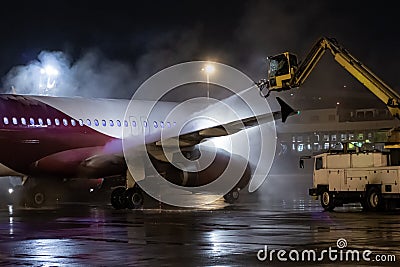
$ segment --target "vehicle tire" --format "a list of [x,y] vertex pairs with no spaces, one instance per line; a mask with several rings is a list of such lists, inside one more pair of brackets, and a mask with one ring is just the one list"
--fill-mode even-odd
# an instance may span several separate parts
[[126,207],[129,209],[137,209],[142,208],[144,199],[140,188],[136,187],[134,187],[126,190],[124,194],[125,198]]
[[118,187],[114,189],[111,194],[111,205],[116,209],[122,209],[126,208],[124,198],[124,194],[126,190],[125,187]]
[[321,199],[321,205],[325,211],[332,211],[335,207],[335,201],[333,196],[326,188],[322,193],[320,197]]
[[224,195],[224,198],[225,202],[230,203],[228,204],[233,204],[235,202],[239,199],[239,190],[236,188],[232,190],[231,191]]
[[382,195],[380,190],[376,187],[371,187],[367,192],[365,197],[366,209],[369,211],[375,211],[382,210],[384,206]]

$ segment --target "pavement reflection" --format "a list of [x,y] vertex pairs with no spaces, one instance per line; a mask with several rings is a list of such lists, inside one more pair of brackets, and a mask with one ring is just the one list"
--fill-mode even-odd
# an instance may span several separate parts
[[[0,264],[12,266],[19,265],[42,266],[83,266],[92,265],[109,266],[116,265],[139,266],[244,266],[290,265],[290,262],[262,262],[257,259],[257,252],[266,245],[275,250],[306,249],[323,250],[330,246],[335,247],[338,238],[346,238],[349,248],[362,250],[368,249],[376,253],[394,254],[400,260],[400,212],[374,213],[364,213],[358,205],[345,206],[331,213],[322,211],[318,202],[309,198],[304,192],[286,199],[271,198],[259,193],[245,196],[235,205],[228,205],[220,199],[205,209],[184,209],[169,207],[154,203],[140,210],[115,210],[107,203],[64,203],[52,208],[42,209],[30,209],[8,206],[0,210]],[[346,266],[371,265],[365,262],[346,262]],[[315,264],[297,262],[294,266]]]

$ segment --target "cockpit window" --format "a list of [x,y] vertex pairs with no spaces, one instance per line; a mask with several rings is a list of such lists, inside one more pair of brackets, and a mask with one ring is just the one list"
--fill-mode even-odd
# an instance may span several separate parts
[[270,61],[269,77],[273,77],[288,74],[289,72],[289,66],[288,61],[285,55],[283,54],[279,55],[278,55],[271,58]]

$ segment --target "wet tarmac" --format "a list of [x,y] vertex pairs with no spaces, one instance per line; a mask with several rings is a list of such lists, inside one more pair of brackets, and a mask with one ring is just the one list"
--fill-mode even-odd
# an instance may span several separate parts
[[[307,194],[309,179],[295,176],[273,176],[254,194],[241,196],[239,203],[231,205],[218,201],[203,209],[184,209],[167,207],[159,203],[148,201],[142,210],[115,210],[106,202],[59,203],[56,207],[41,209],[30,209],[11,206],[4,206],[0,211],[0,266],[282,266],[318,266],[325,265],[368,266],[397,266],[400,259],[400,212],[395,211],[383,213],[364,213],[358,205],[351,205],[336,209],[335,212],[324,212],[317,201],[311,199]],[[343,256],[347,250],[359,251],[360,261],[347,259]],[[321,252],[330,248],[338,250],[336,261],[329,258],[327,253],[321,256]],[[311,249],[317,253],[316,260],[309,260],[303,252]],[[286,186],[296,180],[294,190],[285,190]],[[277,256],[277,250],[282,250],[286,253],[280,260]],[[364,259],[361,254],[367,250],[372,252]],[[339,248],[338,238],[347,243]],[[377,255],[387,262],[378,262]],[[266,246],[268,256],[264,260]],[[343,252],[341,261],[339,251]],[[281,261],[286,257],[287,261]]]

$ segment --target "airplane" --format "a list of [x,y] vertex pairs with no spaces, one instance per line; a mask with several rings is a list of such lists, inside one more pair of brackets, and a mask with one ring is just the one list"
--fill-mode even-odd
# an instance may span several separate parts
[[[111,194],[111,205],[117,209],[135,209],[143,206],[143,191],[133,179],[124,157],[123,138],[124,131],[130,134],[131,139],[144,138],[147,146],[153,148],[147,151],[152,163],[165,179],[174,184],[189,187],[199,186],[212,182],[222,165],[233,159],[222,150],[217,150],[217,158],[206,170],[195,173],[194,178],[170,164],[158,149],[158,143],[161,139],[160,132],[163,130],[182,129],[168,138],[179,137],[179,147],[189,159],[198,151],[194,148],[208,138],[231,134],[224,130],[227,126],[235,132],[259,125],[260,121],[270,118],[285,121],[287,117],[297,113],[281,99],[277,97],[281,110],[270,113],[245,118],[227,123],[182,128],[185,121],[164,118],[166,114],[178,105],[174,102],[158,102],[152,114],[128,114],[127,107],[131,101],[124,99],[105,99],[74,97],[64,97],[0,94],[0,146],[3,150],[0,154],[0,176],[23,176],[23,193],[26,206],[38,208],[48,204],[53,184],[70,179],[91,179],[125,177],[127,186],[115,188]],[[248,185],[251,175],[249,165],[232,191],[223,196],[227,202],[232,203],[238,198],[238,190]],[[138,107],[155,104],[150,101],[135,100],[134,105]],[[192,110],[202,109],[199,105]]]

